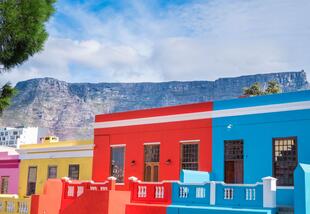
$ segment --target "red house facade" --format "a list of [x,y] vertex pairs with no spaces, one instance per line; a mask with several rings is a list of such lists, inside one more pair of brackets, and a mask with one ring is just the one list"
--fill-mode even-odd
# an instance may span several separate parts
[[212,102],[201,103],[159,108],[117,113],[97,115],[95,121],[94,140],[93,181],[102,181],[111,176],[117,177],[117,189],[128,189],[128,177],[134,176],[143,181],[177,180],[181,169],[190,169],[210,172],[212,165],[212,118],[202,119],[201,115],[212,110]]

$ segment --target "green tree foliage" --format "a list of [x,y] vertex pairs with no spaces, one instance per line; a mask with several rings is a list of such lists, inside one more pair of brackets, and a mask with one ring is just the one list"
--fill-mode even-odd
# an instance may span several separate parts
[[269,80],[268,85],[265,91],[266,94],[274,94],[281,93],[282,91],[281,87],[278,82],[273,80],[274,81],[270,81]]
[[[45,29],[45,24],[54,11],[54,4],[56,0],[0,0],[0,73],[8,71],[12,68],[21,64],[36,53],[42,50],[48,35]],[[12,88],[10,84],[6,84],[1,88],[0,95],[0,114],[7,107],[9,106],[11,98],[16,94],[16,91]]]
[[248,96],[256,96],[263,95],[274,94],[281,93],[281,87],[278,82],[273,80],[274,81],[269,81],[267,86],[266,90],[263,90],[260,84],[260,83],[257,82],[250,86],[251,87],[245,88],[244,87],[243,94],[243,95]]
[[11,83],[6,83],[0,90],[0,115],[2,114],[3,110],[4,109],[10,105],[11,97],[13,97],[17,92],[18,91],[9,84]]
[[54,11],[53,4],[56,0],[1,0],[0,3],[0,64],[2,67],[2,71],[12,68],[17,65],[20,65],[30,57],[42,49],[45,41],[47,39],[48,35],[45,29],[45,23]]
[[262,95],[263,93],[262,89],[261,88],[260,83],[256,82],[254,84],[249,87],[244,89],[243,95],[249,96],[253,96]]

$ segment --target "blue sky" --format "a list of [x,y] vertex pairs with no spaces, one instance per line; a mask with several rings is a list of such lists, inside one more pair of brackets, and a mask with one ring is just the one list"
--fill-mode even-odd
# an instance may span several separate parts
[[310,77],[310,62],[310,0],[304,0],[193,0],[58,0],[56,7],[57,11],[47,24],[47,29],[50,35],[43,51],[37,54],[24,64],[11,72],[2,76],[0,81],[10,81],[14,83],[23,80],[40,77],[52,77],[70,82],[135,82],[150,81],[155,82],[177,80],[214,80],[221,77],[225,77],[272,72],[305,70]]

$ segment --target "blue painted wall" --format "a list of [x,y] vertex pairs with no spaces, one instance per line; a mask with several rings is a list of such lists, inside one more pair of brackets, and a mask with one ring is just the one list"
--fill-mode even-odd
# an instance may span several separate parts
[[167,208],[167,214],[274,214],[277,212],[273,209],[256,209],[234,208],[226,207],[228,208],[218,207],[210,207],[190,206],[177,206],[172,205]]
[[[268,176],[272,176],[272,143],[273,138],[284,137],[288,137],[297,136],[298,162],[310,163],[310,157],[309,153],[310,149],[310,109],[306,110],[301,110],[284,112],[237,116],[218,118],[213,118],[213,154],[211,180],[224,181],[224,140],[237,140],[242,139],[244,143],[244,183],[254,183],[261,180],[262,177]],[[244,98],[214,102],[214,110],[218,110],[262,105],[277,104],[291,102],[306,101],[310,101],[310,91],[298,92],[274,95],[256,97]]]
[[258,96],[252,97],[242,98],[227,100],[215,101],[214,104],[214,110],[218,110],[229,109],[247,107],[266,105],[276,104],[287,103],[303,101],[309,101],[310,97],[310,90],[304,90],[306,91],[293,92],[289,93],[273,94],[275,95]]
[[295,171],[294,177],[296,182],[295,184],[294,199],[295,197],[294,205],[294,209],[295,213],[302,214],[310,214],[310,165],[308,164],[299,164],[299,165]]
[[[221,184],[217,184],[216,187],[216,206],[221,207],[234,207],[255,208],[263,208],[263,185],[261,184],[257,184],[259,185],[251,187],[249,188],[255,189],[256,193],[255,200],[246,200],[245,195],[245,191],[246,187],[242,186],[225,186]],[[233,188],[234,192],[234,198],[230,200],[224,199],[224,188]]]
[[[210,204],[210,185],[209,183],[203,184],[195,184],[197,185],[191,184],[186,184],[188,185],[181,183],[173,183],[172,186],[172,204],[177,205],[175,204],[186,205],[194,205],[192,204],[198,205],[209,206]],[[205,197],[203,198],[196,198],[196,187],[200,187],[205,189]],[[188,189],[188,194],[186,198],[179,197],[180,189],[180,187],[187,187]]]
[[280,207],[294,207],[294,189],[287,189],[277,188],[277,206]]

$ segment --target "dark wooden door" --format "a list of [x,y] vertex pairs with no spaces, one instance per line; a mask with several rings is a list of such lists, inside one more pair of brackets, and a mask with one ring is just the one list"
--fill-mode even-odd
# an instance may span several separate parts
[[153,182],[157,182],[159,179],[159,161],[160,149],[160,145],[158,144],[152,144],[150,145],[145,145],[144,148],[144,181]]
[[234,177],[235,172],[234,165],[234,161],[225,161],[225,182],[228,183],[234,183],[235,178]]
[[144,176],[144,181],[151,182],[158,182],[159,167],[159,163],[157,162],[147,162],[149,163],[145,163]]
[[236,140],[232,141],[225,141],[225,154],[224,167],[225,183],[243,183],[244,170],[243,147],[243,141],[241,140]]

